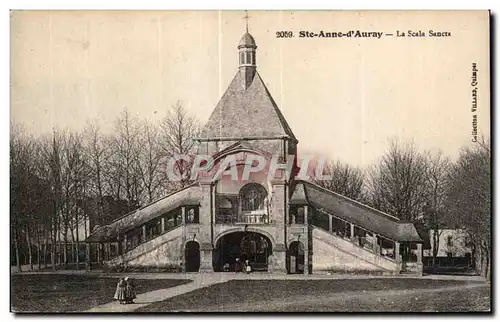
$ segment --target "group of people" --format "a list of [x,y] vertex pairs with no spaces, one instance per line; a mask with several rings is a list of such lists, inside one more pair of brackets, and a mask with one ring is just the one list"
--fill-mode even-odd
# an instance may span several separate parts
[[116,289],[114,296],[114,299],[120,302],[120,304],[128,304],[135,303],[132,301],[136,298],[135,287],[133,281],[129,277],[125,277],[125,278],[119,280]]
[[[249,263],[249,260],[245,260],[245,261],[242,266],[242,263],[239,258],[236,258],[234,266],[234,272],[241,272],[243,271],[247,273],[248,275],[252,270],[252,269]],[[230,267],[229,263],[225,263],[223,267],[223,269],[225,272],[229,272],[230,271]]]

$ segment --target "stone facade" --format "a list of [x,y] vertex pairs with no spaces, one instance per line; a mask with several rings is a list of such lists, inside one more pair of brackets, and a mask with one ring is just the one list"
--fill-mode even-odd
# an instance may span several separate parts
[[[382,271],[399,273],[401,269],[400,241],[415,243],[421,241],[412,225],[399,222],[396,218],[306,182],[295,182],[283,169],[290,165],[293,174],[297,172],[297,140],[257,71],[255,64],[256,46],[253,38],[247,32],[237,48],[244,57],[240,62],[240,68],[209,119],[200,137],[198,153],[212,156],[211,167],[199,176],[195,184],[136,211],[94,232],[88,241],[127,244],[127,238],[137,240],[137,234],[130,236],[131,232],[141,232],[141,244],[132,249],[120,249],[120,255],[106,262],[108,266],[122,265],[152,267],[175,265],[194,271],[212,271],[228,264],[234,265],[235,257],[246,256],[256,267],[277,273],[297,272],[308,274],[317,271]],[[349,241],[336,237],[332,228],[332,215],[350,222],[353,238],[355,225],[366,228],[363,234],[388,238],[394,244],[395,260],[384,258],[374,245],[372,252],[355,245],[354,240]],[[270,174],[269,167],[242,179],[242,171],[251,155],[265,158],[267,166],[274,160],[280,169]],[[158,223],[161,216],[161,234],[155,231],[154,239],[147,241],[145,228]],[[330,217],[330,225],[326,224],[326,231],[314,228],[320,215]],[[232,157],[236,163],[226,163],[228,157]],[[238,178],[231,178],[232,169]],[[222,177],[219,170],[225,170]],[[174,226],[165,224],[172,221]],[[292,205],[295,213],[290,213]]]

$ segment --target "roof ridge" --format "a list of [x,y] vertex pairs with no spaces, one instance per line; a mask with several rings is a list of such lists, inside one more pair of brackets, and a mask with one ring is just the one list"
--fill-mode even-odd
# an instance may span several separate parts
[[[271,101],[273,107],[275,111],[276,112],[280,122],[279,122],[284,132],[292,138],[296,140],[296,138],[287,121],[283,114],[277,105],[269,90],[265,84],[264,80],[263,80],[258,71],[256,71],[256,75],[259,79],[265,90],[267,95]],[[254,79],[255,81],[255,76]]]

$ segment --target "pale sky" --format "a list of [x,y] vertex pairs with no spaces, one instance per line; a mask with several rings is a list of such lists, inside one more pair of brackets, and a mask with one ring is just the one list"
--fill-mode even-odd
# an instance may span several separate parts
[[[455,157],[462,146],[471,144],[472,118],[472,62],[478,63],[478,132],[488,136],[490,131],[489,87],[489,29],[487,12],[416,12],[250,11],[249,28],[257,43],[257,63],[259,72],[299,141],[299,153],[313,153],[361,166],[373,163],[388,146],[389,139],[412,140],[422,149],[441,149],[445,154]],[[179,100],[204,124],[207,120],[238,68],[237,44],[245,31],[244,11],[209,11],[151,12],[11,12],[11,118],[24,123],[30,132],[37,134],[50,132],[53,126],[81,130],[87,119],[99,119],[104,130],[109,131],[116,117],[125,108],[142,118],[160,119],[167,108]],[[384,36],[380,39],[346,38],[299,38],[299,31],[377,31],[396,34],[396,30],[409,31],[450,31],[451,37],[396,38]],[[276,31],[293,31],[295,38],[276,38]]]

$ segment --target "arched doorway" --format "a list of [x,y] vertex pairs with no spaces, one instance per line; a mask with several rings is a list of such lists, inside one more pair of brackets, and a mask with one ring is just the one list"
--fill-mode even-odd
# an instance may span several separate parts
[[185,268],[186,272],[198,272],[200,267],[200,248],[199,244],[195,241],[190,241],[186,243],[185,250],[185,259],[186,263]]
[[299,241],[295,241],[291,243],[287,252],[287,269],[289,274],[304,274],[304,245]]
[[259,233],[253,232],[234,232],[223,236],[218,240],[213,255],[213,265],[215,271],[224,271],[224,265],[228,264],[230,268],[230,271],[235,271],[236,259],[239,258],[242,264],[247,259],[253,271],[268,271],[268,259],[272,252],[272,243],[267,237]]

